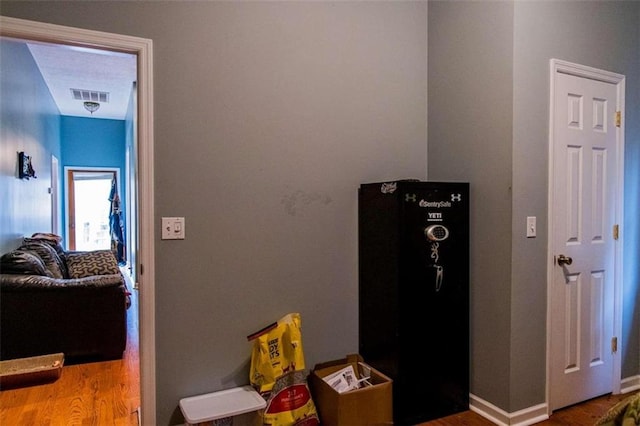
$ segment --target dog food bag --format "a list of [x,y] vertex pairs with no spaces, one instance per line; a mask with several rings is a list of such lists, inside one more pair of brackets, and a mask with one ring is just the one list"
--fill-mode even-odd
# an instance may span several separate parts
[[307,381],[302,343],[300,314],[291,312],[267,327],[247,337],[253,344],[250,372],[250,383],[268,401],[263,416],[263,424],[271,426],[314,426],[319,425],[319,421],[316,408],[311,396]]

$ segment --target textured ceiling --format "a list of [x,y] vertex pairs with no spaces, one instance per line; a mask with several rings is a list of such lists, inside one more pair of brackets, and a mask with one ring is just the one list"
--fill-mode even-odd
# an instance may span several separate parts
[[[57,105],[61,115],[124,120],[126,114],[133,84],[136,80],[136,55],[78,47],[35,43],[27,44],[48,88]],[[109,93],[108,102],[101,102],[98,110],[92,114],[85,109],[81,100],[74,99],[71,89],[105,92]]]

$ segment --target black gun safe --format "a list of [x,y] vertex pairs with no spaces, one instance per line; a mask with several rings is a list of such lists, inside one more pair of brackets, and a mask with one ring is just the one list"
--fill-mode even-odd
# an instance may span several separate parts
[[359,350],[366,362],[393,379],[393,399],[394,421],[396,425],[412,425],[467,410],[469,405],[469,184],[454,182],[428,182],[413,180],[361,184],[359,191]]

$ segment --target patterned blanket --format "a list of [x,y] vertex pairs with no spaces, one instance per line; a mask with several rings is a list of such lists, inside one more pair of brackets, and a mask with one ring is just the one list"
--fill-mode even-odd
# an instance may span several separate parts
[[609,409],[595,424],[594,426],[633,426],[640,425],[640,393],[636,393],[622,400]]

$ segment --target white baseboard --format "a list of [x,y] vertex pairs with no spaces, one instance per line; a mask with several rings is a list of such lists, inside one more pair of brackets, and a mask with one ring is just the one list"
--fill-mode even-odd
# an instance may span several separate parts
[[[511,413],[507,412],[485,400],[470,393],[470,409],[485,418],[500,426],[527,426],[549,419],[548,403],[543,403]],[[621,380],[621,393],[624,394],[640,390],[640,375],[636,375]]]
[[548,419],[548,407],[546,403],[540,404],[510,413],[509,413],[490,403],[470,393],[470,409],[485,418],[500,426],[528,426]]
[[631,392],[636,391],[640,389],[640,375],[636,375],[628,378],[622,379],[621,384],[621,392],[622,394]]

